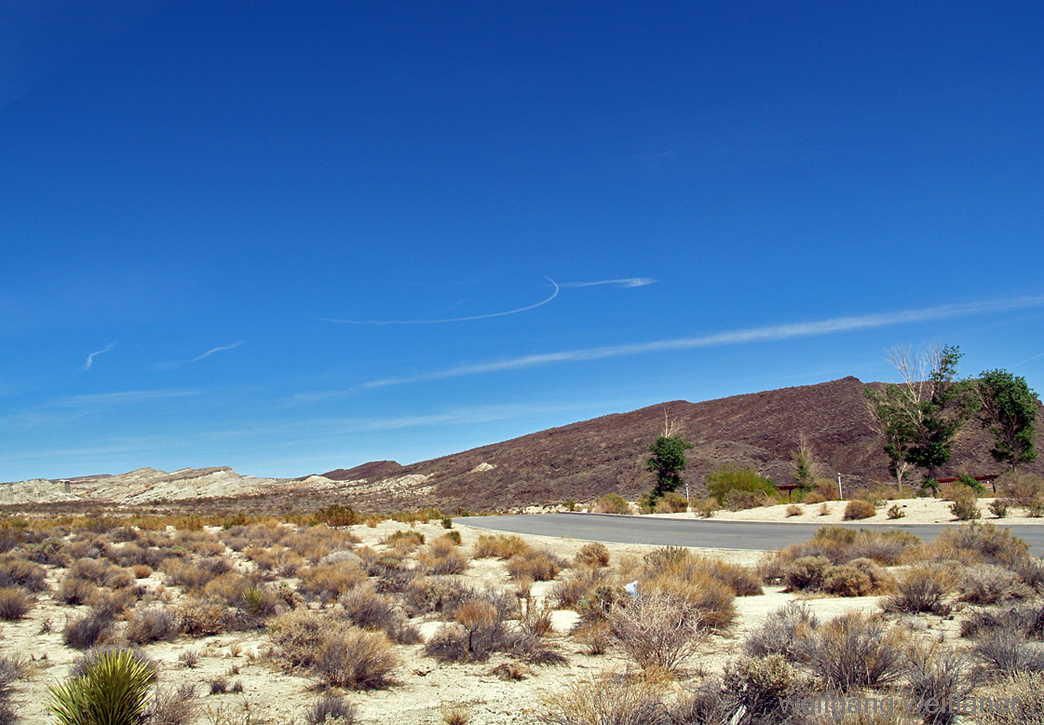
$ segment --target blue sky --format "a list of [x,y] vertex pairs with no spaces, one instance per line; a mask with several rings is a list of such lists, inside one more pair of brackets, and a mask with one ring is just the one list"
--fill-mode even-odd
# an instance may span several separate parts
[[695,401],[852,376],[865,380],[893,380],[888,348],[936,342],[962,346],[964,374],[1005,367],[1044,392],[1044,133],[1044,66],[1039,55],[1044,9],[1039,3],[509,3],[274,3],[16,0],[5,4],[0,30],[0,425],[0,480],[223,465],[257,476],[296,476],[383,459],[413,462],[580,420],[676,399]]

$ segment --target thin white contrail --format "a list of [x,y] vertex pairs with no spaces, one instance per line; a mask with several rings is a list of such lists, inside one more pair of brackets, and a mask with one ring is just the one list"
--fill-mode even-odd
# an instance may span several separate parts
[[561,287],[555,282],[546,277],[555,289],[550,296],[538,303],[514,310],[467,317],[429,320],[378,320],[364,321],[324,318],[320,318],[321,321],[357,325],[403,325],[436,324],[471,321],[512,315],[538,308],[550,302],[558,296]]
[[1012,368],[1020,366],[1024,364],[1032,361],[1044,356],[1044,353],[1042,353],[1012,365]]
[[186,363],[190,363],[199,361],[215,353],[236,348],[242,345],[244,341],[238,341],[229,345],[214,348],[190,360],[186,361]]
[[562,289],[571,288],[578,288],[605,285],[617,285],[626,288],[631,288],[649,285],[655,283],[657,280],[646,278],[627,278],[629,279],[606,280],[602,281],[566,283],[560,285]]
[[85,365],[84,370],[89,370],[92,366],[94,357],[109,351],[117,344],[117,341],[113,341],[103,349],[92,353],[87,357]]
[[391,378],[364,383],[365,388],[434,380],[500,371],[529,368],[559,363],[593,360],[668,351],[810,337],[901,324],[948,318],[991,311],[1044,305],[1044,297],[1007,300],[951,305],[908,311],[836,318],[815,322],[797,323],[729,331],[704,336],[531,355],[507,360],[463,366],[409,377]]

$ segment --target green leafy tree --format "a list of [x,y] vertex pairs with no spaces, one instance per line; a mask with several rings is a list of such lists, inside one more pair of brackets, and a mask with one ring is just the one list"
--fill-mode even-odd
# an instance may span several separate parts
[[675,491],[682,483],[681,472],[687,467],[686,450],[692,448],[693,444],[686,441],[679,435],[666,436],[661,434],[650,446],[651,457],[646,461],[646,469],[655,473],[657,482],[649,496],[649,501],[654,502],[658,498],[666,493]]
[[1029,388],[1024,378],[1014,376],[1008,371],[998,369],[983,372],[976,384],[981,404],[979,419],[983,429],[987,429],[995,436],[995,444],[991,451],[993,458],[999,463],[1007,463],[1013,472],[1020,464],[1034,461],[1037,456],[1034,439],[1039,402],[1034,391]]
[[732,466],[725,466],[715,470],[706,476],[705,480],[708,492],[718,501],[719,505],[724,505],[726,498],[731,491],[737,491],[752,494],[774,495],[778,492],[775,484],[771,479],[760,476],[756,471]]
[[925,469],[926,478],[934,481],[935,471],[949,460],[954,442],[978,409],[980,405],[974,382],[957,379],[957,365],[962,355],[956,346],[930,347],[915,357],[908,348],[895,348],[892,353],[892,360],[902,379],[902,383],[885,385],[883,390],[867,387],[866,392],[873,427],[885,440],[884,449],[890,460],[890,468],[901,490],[903,475],[913,467]]

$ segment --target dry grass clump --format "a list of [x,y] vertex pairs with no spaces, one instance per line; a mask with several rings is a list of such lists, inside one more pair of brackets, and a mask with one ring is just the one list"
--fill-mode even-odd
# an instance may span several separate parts
[[925,563],[913,566],[898,575],[895,581],[895,590],[884,603],[885,610],[910,613],[927,612],[938,614],[946,613],[949,608],[944,602],[945,597],[952,591],[955,583],[952,573],[946,566]]
[[340,596],[366,580],[367,574],[360,564],[353,562],[344,562],[339,564],[322,564],[301,569],[298,573],[300,580],[298,590],[303,597],[317,599],[323,602],[333,602]]
[[[658,592],[673,600],[678,600],[678,606],[683,606],[686,611],[697,612],[701,627],[718,632],[727,631],[735,621],[736,612],[734,603],[735,595],[731,588],[712,577],[709,573],[696,569],[687,569],[681,576],[678,572],[666,571],[654,576],[646,576],[640,579],[638,584],[639,598],[648,593]],[[626,602],[626,599],[617,599],[618,603]]]
[[416,531],[400,529],[384,538],[379,542],[390,548],[397,549],[401,552],[406,553],[411,552],[425,543],[425,539],[424,535]]
[[182,587],[186,592],[197,592],[202,589],[211,581],[221,575],[230,571],[230,565],[222,558],[216,557],[200,560],[192,560],[169,557],[162,560],[159,565],[159,569],[167,575],[169,584]]
[[506,560],[518,555],[527,553],[531,548],[521,537],[514,535],[480,535],[475,545],[472,557],[476,559],[485,558],[495,558]]
[[968,661],[966,655],[944,648],[937,642],[917,644],[908,650],[905,678],[916,703],[915,708],[922,717],[925,725],[951,725],[956,721],[958,713],[951,707],[937,707],[937,703],[959,703],[971,692],[971,685],[964,676]]
[[631,601],[613,608],[608,620],[611,631],[629,658],[642,669],[658,668],[671,673],[676,672],[679,666],[696,653],[705,640],[709,626],[705,621],[704,613],[688,594],[659,588],[641,592]]
[[325,723],[340,725],[354,725],[357,721],[357,713],[355,705],[347,701],[340,696],[332,693],[326,693],[312,704],[305,715],[305,722],[309,725],[321,725]]
[[280,539],[280,543],[314,564],[334,551],[352,549],[354,545],[360,542],[359,538],[346,529],[332,528],[323,524],[315,526],[303,526],[292,532],[285,535]]
[[901,531],[890,531],[884,532],[860,530],[837,526],[819,527],[811,541],[794,544],[771,554],[763,560],[758,570],[764,580],[771,583],[783,582],[791,566],[796,560],[807,557],[823,557],[832,565],[848,564],[855,559],[869,559],[882,566],[893,566],[899,564],[920,542],[917,537]]
[[985,675],[1013,675],[1025,672],[1044,672],[1044,645],[1038,642],[1028,642],[1024,633],[1014,629],[990,629],[981,633],[972,652],[974,656],[981,664]]
[[551,694],[544,699],[545,710],[539,714],[539,721],[545,725],[666,725],[670,722],[667,711],[663,703],[663,688],[661,684],[644,680],[628,681],[616,675],[604,674],[598,678],[576,681],[563,691]]
[[968,566],[991,564],[1011,568],[1018,567],[1030,559],[1028,552],[1028,544],[1019,538],[1009,529],[998,529],[993,523],[975,523],[943,529],[932,544],[917,552],[918,559],[928,558],[938,561],[956,560]]
[[279,649],[278,656],[292,667],[310,668],[327,686],[356,690],[382,689],[394,683],[389,674],[400,664],[387,637],[382,633],[365,631],[341,619],[325,616],[317,612],[301,609],[276,617],[269,625],[273,642]]
[[867,501],[859,499],[854,499],[849,501],[845,508],[843,515],[843,520],[858,520],[873,517],[876,513],[876,509],[873,504]]
[[[984,707],[975,715],[979,725],[1037,725],[1044,721],[1044,672],[1021,672],[1010,677],[998,680],[976,693],[982,698],[990,698],[991,708]],[[1017,703],[1017,707],[1012,707],[1011,703]]]
[[0,587],[20,587],[31,592],[39,592],[47,589],[46,572],[42,567],[34,562],[29,561],[14,553],[6,553],[0,556]]
[[235,612],[221,602],[210,599],[202,599],[194,597],[188,597],[176,605],[174,612],[174,616],[179,632],[194,637],[214,635],[236,629],[236,621]]
[[529,578],[535,581],[548,581],[553,580],[567,563],[552,552],[545,550],[528,549],[511,557],[506,564],[509,573],[512,579]]
[[17,714],[10,703],[15,691],[14,684],[19,677],[20,669],[18,662],[10,656],[0,655],[0,725],[9,725],[17,721]]
[[630,503],[626,501],[623,497],[617,494],[606,494],[600,498],[595,502],[594,509],[595,513],[628,515],[633,514],[634,510]]
[[125,635],[128,641],[139,645],[143,645],[159,641],[171,641],[178,635],[178,625],[173,615],[160,607],[138,608],[129,620]]
[[695,554],[683,547],[668,546],[651,551],[643,557],[643,577],[654,577],[668,574],[682,580],[693,581],[705,577],[709,577],[726,586],[737,596],[761,595],[763,591],[761,578],[754,570],[719,559]]
[[107,641],[112,629],[114,620],[111,613],[92,607],[88,612],[74,619],[69,620],[63,631],[63,640],[66,645],[81,650],[92,648]]
[[571,632],[572,637],[585,648],[586,654],[594,656],[604,654],[609,648],[613,642],[612,629],[606,620],[583,622]]
[[568,608],[580,611],[580,606],[593,592],[597,587],[607,584],[612,580],[612,574],[607,569],[586,567],[573,568],[562,580],[556,582],[550,591],[549,595],[556,608]]
[[905,666],[903,655],[907,642],[907,635],[897,627],[889,627],[880,616],[872,616],[861,613],[849,613],[836,618],[818,627],[809,629],[798,651],[811,670],[828,685],[845,692],[867,688],[875,688],[897,681],[903,675]]
[[584,545],[574,558],[574,566],[594,568],[608,566],[610,559],[610,553],[608,548],[602,543],[593,542]]
[[818,627],[819,623],[813,612],[806,603],[792,601],[769,615],[757,629],[752,632],[744,643],[744,649],[747,654],[754,657],[764,657],[770,655],[780,655],[792,661],[798,660],[799,643],[809,638],[811,631]]
[[155,694],[145,714],[145,722],[149,725],[187,725],[194,722],[199,709],[195,691],[195,683],[188,682],[182,684],[175,688],[165,688],[157,687]]
[[453,539],[443,536],[434,540],[417,554],[417,561],[430,572],[437,575],[460,574],[467,568],[468,558]]
[[350,590],[341,596],[338,601],[343,608],[344,615],[353,625],[370,630],[385,630],[395,619],[396,608],[394,602],[387,596],[377,593],[371,584],[363,584]]
[[1018,575],[1009,569],[989,564],[972,567],[965,567],[958,577],[956,584],[960,600],[980,605],[989,605],[1013,599],[1022,599],[1033,595],[1033,590],[1019,579]]
[[0,620],[9,621],[14,621],[22,619],[32,609],[34,602],[20,587],[2,587],[0,590]]

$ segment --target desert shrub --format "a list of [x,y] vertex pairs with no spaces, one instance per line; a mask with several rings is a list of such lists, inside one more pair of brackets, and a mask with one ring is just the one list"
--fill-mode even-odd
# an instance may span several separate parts
[[612,642],[612,630],[608,621],[582,622],[572,633],[573,638],[583,646],[588,655],[600,655],[605,653],[609,648]]
[[472,587],[465,583],[450,577],[426,576],[412,579],[402,592],[404,608],[410,616],[436,612],[441,613],[448,618],[452,618],[458,606],[468,599],[475,597],[476,593]]
[[798,516],[802,515],[803,509],[799,506],[795,504],[791,504],[787,506],[785,513],[787,517],[791,517]]
[[499,559],[506,560],[529,551],[531,547],[520,537],[515,535],[481,535],[476,543],[472,556],[477,559],[494,557]]
[[77,618],[68,621],[63,631],[63,640],[66,645],[78,649],[89,649],[103,642],[110,632],[113,624],[113,619],[110,613],[97,610],[92,607],[88,612]]
[[1008,514],[1008,504],[1003,498],[994,498],[988,506],[989,511],[997,518],[1005,518]]
[[662,687],[648,681],[628,681],[617,676],[605,675],[597,679],[587,679],[575,682],[563,691],[554,693],[544,698],[545,709],[539,716],[539,721],[545,725],[667,725],[670,721],[663,703]]
[[62,567],[67,566],[69,561],[68,548],[64,540],[53,536],[39,543],[24,543],[25,558],[40,564]]
[[269,625],[273,642],[279,649],[279,656],[292,667],[310,668],[327,686],[358,690],[381,689],[391,684],[390,672],[400,664],[386,635],[382,633],[368,632],[337,618],[325,617],[316,612],[300,609],[274,618]]
[[724,508],[730,511],[739,511],[759,507],[766,501],[759,493],[748,491],[733,489],[725,492],[721,503]]
[[949,507],[950,513],[957,519],[963,521],[973,521],[981,518],[981,511],[974,496],[965,495],[958,498],[951,503]]
[[657,499],[656,506],[656,513],[681,513],[688,511],[689,501],[685,496],[676,491],[671,491],[666,493]]
[[439,575],[463,573],[467,566],[468,561],[467,557],[453,541],[444,536],[434,540],[417,555],[417,561],[432,573]]
[[843,516],[843,520],[855,520],[868,518],[876,515],[876,509],[873,504],[867,501],[859,499],[854,499],[849,501],[845,508]]
[[400,529],[386,537],[380,542],[389,547],[398,548],[407,551],[411,551],[424,544],[425,540],[424,535],[416,531]]
[[17,721],[17,715],[12,707],[10,702],[15,691],[13,684],[19,677],[20,668],[17,660],[5,655],[0,655],[0,725],[11,725]]
[[91,598],[96,590],[96,586],[89,581],[73,576],[67,574],[60,583],[56,598],[70,605],[78,605],[87,603]]
[[608,549],[604,544],[593,542],[584,545],[574,558],[574,565],[578,567],[604,567],[608,565],[610,558],[610,553]]
[[999,566],[986,564],[978,566],[964,568],[957,580],[957,589],[960,600],[980,605],[994,604],[1003,600],[1030,596],[1032,592],[1019,578],[1015,572]]
[[850,597],[865,596],[873,593],[874,589],[870,577],[863,571],[856,567],[847,564],[833,567],[827,571],[822,583],[822,590],[829,594],[844,597]]
[[689,597],[681,596],[674,592],[659,590],[643,591],[625,606],[619,605],[611,612],[608,621],[612,633],[630,659],[644,669],[655,667],[668,671],[673,671],[696,652],[705,639],[708,626],[704,623],[702,613]]
[[136,610],[128,623],[125,635],[129,641],[135,644],[142,645],[158,641],[168,641],[174,639],[178,633],[178,627],[174,617],[168,612],[161,608],[156,607],[152,608],[144,608]]
[[[202,560],[198,561],[176,558],[165,558],[158,567],[167,575],[169,584],[182,587],[186,592],[195,592],[199,591],[219,575],[228,571],[226,561],[224,567],[212,564],[208,566],[204,564]],[[224,571],[216,571],[220,568],[224,568]]]
[[[639,598],[645,594],[655,592],[677,601],[677,606],[684,607],[684,611],[699,619],[702,628],[720,632],[730,628],[735,620],[736,613],[734,601],[735,594],[732,588],[716,579],[707,571],[698,567],[680,567],[673,570],[647,573],[640,578],[638,584]],[[626,605],[630,599],[618,599],[616,603]]]
[[1044,479],[1034,474],[1026,472],[1008,472],[995,479],[995,489],[1000,496],[1010,501],[1013,505],[1027,509],[1039,504],[1044,498]]
[[972,651],[973,655],[982,665],[988,674],[997,674],[1012,675],[1022,672],[1037,672],[1044,671],[1044,646],[1037,642],[1028,642],[1024,633],[1015,629],[994,628],[982,631]]
[[350,526],[355,525],[361,522],[361,518],[357,512],[349,506],[345,506],[335,504],[318,510],[313,516],[317,523],[321,523],[331,527],[346,526]]
[[793,692],[798,681],[797,674],[785,658],[777,654],[770,654],[763,657],[753,657],[743,656],[726,664],[723,674],[722,690],[726,697],[726,707],[729,712],[737,713],[742,711],[744,717],[750,717],[752,722],[765,723],[783,722],[789,719],[788,699]]
[[235,629],[235,615],[228,607],[221,602],[210,599],[202,599],[191,597],[178,603],[174,611],[174,616],[179,632],[192,637],[215,635]]
[[887,511],[887,518],[890,520],[896,520],[905,517],[906,515],[902,508],[906,507],[898,504],[893,504]]
[[441,627],[428,641],[425,648],[426,654],[442,661],[485,661],[493,651],[510,651],[518,645],[517,637],[507,624],[508,620],[517,614],[517,602],[507,594],[488,589],[461,602],[454,613],[454,622]]
[[830,560],[822,556],[806,556],[794,560],[786,570],[784,580],[788,591],[813,591],[821,589],[827,572],[831,567]]
[[6,553],[0,556],[0,586],[5,588],[17,586],[31,592],[39,592],[47,589],[45,570],[40,565],[22,558],[15,553]]
[[152,568],[146,564],[139,564],[132,566],[132,573],[136,579],[144,579],[150,577],[153,572]]
[[774,654],[783,656],[792,661],[797,659],[797,642],[808,638],[811,631],[817,627],[819,623],[814,614],[806,603],[792,601],[769,615],[758,628],[752,632],[744,643],[744,651],[755,658]]
[[154,671],[130,650],[113,650],[100,655],[95,663],[90,666],[79,676],[49,687],[49,709],[61,725],[79,725],[101,723],[112,725],[132,725],[139,722],[145,712]]
[[759,575],[751,568],[733,564],[719,558],[696,555],[684,547],[669,546],[656,549],[643,556],[644,570],[643,577],[651,578],[667,573],[684,580],[693,581],[708,576],[730,588],[736,596],[753,596],[762,594],[762,581]]
[[959,703],[971,692],[971,685],[963,678],[968,663],[965,655],[942,647],[937,642],[920,644],[909,648],[905,675],[915,702],[915,708],[922,717],[925,725],[950,725],[956,721],[958,712],[954,708],[934,706],[940,703]]
[[145,722],[149,725],[190,725],[195,720],[198,709],[194,683],[184,683],[175,688],[157,688],[154,696],[146,712]]
[[0,589],[0,620],[11,621],[22,619],[33,607],[33,601],[20,587],[4,587]]
[[948,609],[943,600],[954,587],[954,580],[950,571],[944,567],[936,564],[921,564],[914,566],[899,574],[895,581],[895,592],[887,598],[884,604],[885,610],[912,613],[922,612],[945,613]]
[[860,529],[854,538],[844,558],[844,562],[849,562],[854,558],[868,558],[883,566],[893,566],[899,564],[903,559],[907,552],[920,543],[919,537],[903,531],[887,531],[883,532]]
[[[764,500],[752,495],[757,494],[774,497],[777,493],[776,487],[773,480],[759,476],[756,471],[729,466],[725,466],[712,472],[705,477],[705,481],[708,493],[715,498],[720,505],[725,505],[727,496],[732,491],[739,492],[751,494],[753,500]],[[753,505],[761,505],[759,502]]]
[[802,500],[803,503],[811,505],[814,504],[820,504],[824,503],[829,499],[817,490],[813,490],[804,494]]
[[[991,684],[981,692],[983,699],[990,698],[990,707],[981,707],[975,718],[979,725],[1035,725],[1044,721],[1044,672],[1020,672],[1010,677]],[[1018,707],[1012,707],[1011,703],[1018,703]]]
[[562,559],[549,551],[543,550],[530,550],[523,553],[517,554],[507,561],[506,565],[510,576],[514,579],[521,577],[528,577],[536,581],[549,581],[554,579],[562,568],[566,565]]
[[313,703],[308,710],[305,716],[305,722],[309,725],[319,725],[329,722],[339,725],[354,725],[357,717],[355,705],[347,701],[342,697],[332,693],[327,693]]
[[698,500],[692,499],[691,507],[695,516],[703,518],[711,518],[720,507],[716,500],[710,497]]
[[343,594],[338,600],[344,610],[344,614],[350,622],[356,626],[370,630],[383,630],[394,620],[395,606],[391,599],[376,592],[371,585],[360,585]]
[[925,553],[936,560],[956,560],[968,565],[975,565],[984,563],[1010,567],[1025,561],[1028,557],[1028,545],[1008,529],[999,529],[993,524],[988,522],[962,525],[943,529]]
[[594,509],[596,513],[627,514],[633,514],[633,507],[621,496],[617,494],[606,494],[598,499],[595,503]]
[[867,687],[874,688],[894,682],[902,676],[904,665],[902,653],[905,645],[905,634],[896,627],[889,628],[879,616],[870,616],[860,613],[848,613],[807,632],[807,637],[801,640],[801,653],[810,668],[830,686],[845,692]]
[[311,597],[323,602],[335,601],[339,596],[347,592],[367,579],[367,575],[360,564],[344,562],[339,564],[322,564],[301,569],[298,573],[300,580],[298,591],[306,598]]
[[555,604],[556,608],[563,608],[576,609],[581,602],[592,593],[595,588],[609,579],[610,574],[607,570],[588,567],[577,567],[561,580],[554,584],[549,593],[550,600]]

